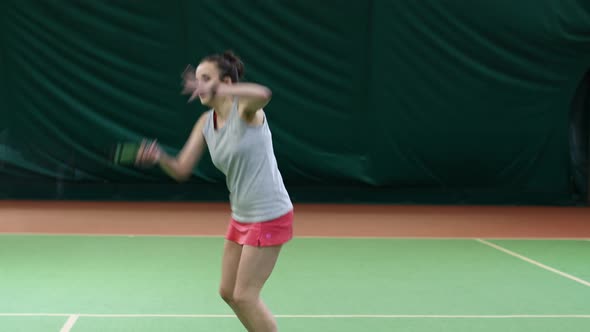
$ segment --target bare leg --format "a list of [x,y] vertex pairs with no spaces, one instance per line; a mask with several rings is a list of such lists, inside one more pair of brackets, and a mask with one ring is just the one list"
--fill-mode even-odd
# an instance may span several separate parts
[[234,299],[234,292],[238,269],[242,252],[242,246],[232,241],[225,240],[223,257],[222,260],[222,267],[221,280],[219,292],[222,298],[232,309],[247,330],[252,330],[251,329],[245,317],[241,314],[236,305]]
[[233,298],[235,304],[240,312],[246,319],[250,326],[249,332],[274,332],[278,331],[277,323],[272,314],[260,298],[260,294],[263,287],[270,275],[277,261],[282,246],[262,247],[243,246],[242,252],[236,280]]

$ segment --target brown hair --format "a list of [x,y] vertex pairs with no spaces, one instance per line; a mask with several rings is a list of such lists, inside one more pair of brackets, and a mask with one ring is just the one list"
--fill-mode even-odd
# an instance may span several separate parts
[[220,79],[223,80],[226,76],[231,78],[232,83],[240,82],[238,81],[243,77],[244,69],[244,65],[240,58],[231,50],[227,50],[220,54],[216,54],[210,55],[204,58],[201,62],[211,62],[216,64],[220,72]]

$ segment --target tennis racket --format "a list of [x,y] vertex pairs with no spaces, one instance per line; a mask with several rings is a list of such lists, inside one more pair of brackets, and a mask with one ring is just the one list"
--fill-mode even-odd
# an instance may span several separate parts
[[148,154],[153,153],[159,148],[156,140],[149,140],[145,139],[141,143],[135,142],[120,142],[115,144],[112,148],[110,154],[110,159],[113,164],[124,166],[132,166],[147,167],[152,165],[156,162],[149,162],[144,159]]

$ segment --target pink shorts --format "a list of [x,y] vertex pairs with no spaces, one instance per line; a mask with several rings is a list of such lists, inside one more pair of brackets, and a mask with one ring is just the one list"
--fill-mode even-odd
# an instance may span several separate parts
[[263,222],[247,223],[239,222],[232,218],[228,227],[226,235],[226,239],[237,243],[241,245],[246,245],[260,247],[281,245],[287,242],[293,238],[293,209],[291,211],[275,219]]

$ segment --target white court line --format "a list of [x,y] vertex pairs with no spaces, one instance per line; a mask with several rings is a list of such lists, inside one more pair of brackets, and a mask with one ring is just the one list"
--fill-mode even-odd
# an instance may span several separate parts
[[[428,315],[408,314],[361,314],[339,315],[335,314],[317,315],[299,315],[295,314],[291,315],[279,314],[275,318],[320,318],[367,318],[371,319],[388,318],[394,319],[405,318],[442,319],[528,319],[533,318],[537,319],[572,318],[590,319],[590,314],[573,314],[569,315],[565,314],[526,314],[486,315],[455,315],[433,314]],[[69,317],[68,322],[72,321],[71,325],[73,325],[77,319],[82,317],[99,318],[235,318],[234,314],[94,314],[90,313],[84,314],[58,313],[0,313],[0,317]]]
[[509,250],[505,248],[500,246],[486,241],[481,239],[476,239],[476,241],[488,246],[520,259],[539,267],[579,283],[586,286],[590,287],[590,282],[586,281],[582,279],[548,266],[529,258]]
[[70,315],[64,325],[61,329],[60,332],[70,332],[70,331],[76,322],[79,317],[79,315],[73,314],[74,315]]

